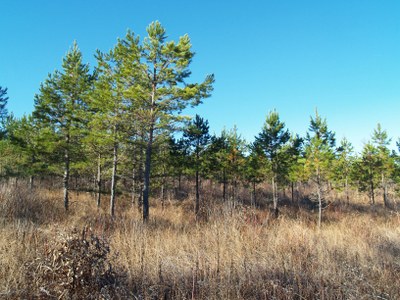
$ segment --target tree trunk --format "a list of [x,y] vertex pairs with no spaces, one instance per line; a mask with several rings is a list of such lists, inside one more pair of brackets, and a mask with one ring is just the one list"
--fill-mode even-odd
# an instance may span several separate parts
[[[138,176],[137,181],[138,181],[135,187],[138,198],[137,207],[139,212],[141,212],[143,203],[143,146],[141,142],[139,145],[139,155],[138,172]],[[145,140],[144,139],[143,133],[141,136],[141,141]]]
[[29,180],[29,186],[30,190],[33,190],[34,186],[34,176],[32,175],[30,175]]
[[322,216],[322,204],[321,187],[321,182],[320,178],[319,169],[317,169],[317,190],[318,204],[319,208],[318,221],[318,228],[321,228]]
[[370,199],[371,205],[375,205],[374,190],[374,186],[373,179],[374,178],[370,177]]
[[273,200],[273,204],[274,216],[277,217],[278,217],[278,198],[277,196],[275,175],[273,175],[272,180],[272,188]]
[[382,172],[382,181],[383,193],[383,197],[384,207],[386,208],[388,207],[387,190],[387,185],[384,174]]
[[65,137],[65,144],[66,142],[64,153],[64,174],[63,179],[64,199],[64,207],[67,212],[69,208],[69,188],[70,168],[70,158],[69,154],[70,136],[68,132]]
[[350,203],[349,198],[348,182],[348,178],[346,175],[345,181],[345,185],[346,201],[348,205]]
[[164,210],[166,195],[167,191],[166,190],[167,179],[166,172],[165,164],[163,167],[162,183],[161,188],[161,197],[162,209]]
[[291,185],[291,200],[293,204],[294,202],[294,183],[292,180]]
[[97,207],[100,208],[101,200],[101,186],[102,182],[101,177],[101,154],[98,154],[98,161],[97,176],[96,180],[97,192]]
[[136,171],[135,164],[133,161],[132,174],[132,180],[131,197],[131,203],[132,207],[134,207],[136,200]]
[[116,188],[117,180],[117,172],[118,152],[118,143],[116,142],[114,142],[113,151],[113,163],[112,174],[111,189],[110,208],[110,214],[113,218],[114,217],[115,209]]
[[149,134],[149,139],[147,143],[146,154],[145,164],[144,177],[143,198],[143,221],[145,222],[148,220],[149,216],[149,203],[150,181],[151,159],[152,152],[153,136],[154,127],[153,122],[150,127]]
[[[35,175],[31,174],[29,180],[29,186],[30,190],[33,190],[34,186],[34,176]],[[32,166],[33,166],[36,161],[34,154],[33,156],[32,154],[31,160]]]
[[198,145],[196,148],[196,176],[195,180],[196,190],[195,209],[195,214],[197,220],[199,212],[200,207],[200,203],[199,188],[199,158]]
[[223,200],[226,201],[226,171],[224,168],[223,173]]
[[163,179],[161,186],[160,195],[161,200],[162,210],[164,210],[165,198],[165,183]]

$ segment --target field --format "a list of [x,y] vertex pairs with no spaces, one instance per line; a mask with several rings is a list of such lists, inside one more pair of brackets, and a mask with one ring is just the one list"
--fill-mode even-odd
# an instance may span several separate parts
[[63,209],[61,191],[44,189],[30,191],[22,186],[2,185],[0,189],[0,298],[5,299],[267,299],[400,299],[400,213],[378,206],[371,208],[366,200],[332,205],[325,211],[321,229],[316,226],[316,211],[288,204],[282,207],[278,219],[266,208],[254,208],[250,206],[213,200],[209,195],[202,196],[207,206],[200,221],[196,222],[193,213],[193,199],[167,201],[163,207],[158,199],[152,199],[150,221],[144,225],[137,207],[131,207],[128,197],[119,196],[114,221],[108,215],[107,198],[104,194],[102,209],[97,210],[92,194],[72,192],[71,210],[67,214]]

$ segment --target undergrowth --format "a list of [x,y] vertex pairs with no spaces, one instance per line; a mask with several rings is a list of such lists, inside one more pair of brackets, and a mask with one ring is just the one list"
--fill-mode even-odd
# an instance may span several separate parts
[[377,207],[371,210],[366,203],[358,203],[353,209],[351,205],[333,205],[324,212],[324,221],[321,230],[315,226],[315,212],[299,207],[283,206],[277,219],[268,209],[251,207],[237,203],[233,205],[209,198],[204,199],[208,206],[203,209],[204,218],[196,222],[193,213],[193,199],[166,202],[163,207],[153,198],[151,218],[147,224],[142,224],[140,212],[121,196],[115,219],[107,215],[107,203],[97,210],[93,196],[84,193],[72,195],[71,210],[67,213],[63,211],[61,191],[15,189],[4,185],[0,191],[0,298],[9,299],[238,299],[400,299],[400,213]]

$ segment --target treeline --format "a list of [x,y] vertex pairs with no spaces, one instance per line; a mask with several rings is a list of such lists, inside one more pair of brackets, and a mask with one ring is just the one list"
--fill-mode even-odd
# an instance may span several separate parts
[[163,201],[168,190],[180,191],[182,178],[192,180],[195,190],[195,213],[197,218],[201,207],[201,181],[207,179],[221,187],[223,200],[238,201],[238,189],[245,186],[250,192],[250,203],[256,204],[257,186],[266,182],[270,185],[274,213],[278,214],[279,190],[289,187],[293,199],[295,187],[302,183],[313,188],[309,196],[317,201],[319,210],[319,226],[328,191],[334,189],[342,191],[349,203],[352,188],[369,194],[371,205],[375,204],[376,195],[381,195],[385,208],[390,206],[389,188],[396,193],[400,176],[400,158],[398,153],[389,149],[391,140],[379,124],[360,153],[355,153],[350,142],[345,139],[337,142],[325,119],[315,112],[305,138],[290,132],[274,110],[269,113],[261,130],[252,143],[247,143],[238,133],[237,129],[225,130],[218,135],[210,135],[208,121],[197,115],[192,120],[180,114],[185,108],[197,106],[211,94],[214,78],[211,74],[201,83],[187,83],[191,73],[189,68],[193,55],[189,38],[186,34],[177,41],[167,41],[165,29],[156,21],[147,27],[147,36],[142,40],[130,31],[107,53],[96,51],[97,64],[93,70],[82,61],[82,55],[75,42],[62,61],[62,69],[48,75],[35,98],[35,106],[32,114],[18,119],[6,113],[7,89],[0,88],[0,178],[28,178],[31,188],[35,187],[35,179],[56,176],[63,182],[65,210],[69,210],[69,192],[71,188],[71,177],[89,183],[90,189],[96,192],[98,207],[105,191],[110,192],[110,214],[114,216],[116,195],[120,192],[130,193],[133,202],[142,209],[144,221],[149,218],[149,197],[156,189]]

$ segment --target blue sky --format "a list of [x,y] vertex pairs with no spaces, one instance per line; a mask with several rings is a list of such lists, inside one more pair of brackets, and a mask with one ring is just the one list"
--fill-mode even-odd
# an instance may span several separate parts
[[191,38],[195,55],[192,66],[192,81],[201,81],[207,73],[214,73],[216,77],[215,89],[212,97],[205,100],[204,104],[189,113],[193,115],[197,113],[209,120],[211,132],[219,133],[224,126],[228,129],[236,125],[244,138],[250,142],[259,131],[269,110],[276,109],[291,131],[304,135],[316,108],[327,119],[329,128],[335,131],[338,139],[346,136],[359,150],[369,138],[378,121],[395,141],[400,137],[400,1],[355,0],[317,1],[306,0],[224,1],[178,1],[98,1],[86,0],[54,1],[2,0],[0,4],[1,13],[0,22],[0,85],[9,89],[9,109],[17,116],[32,112],[34,95],[47,74],[60,67],[62,58],[75,39],[83,53],[85,60],[94,66],[95,62],[93,55],[96,49],[107,51],[116,43],[116,38],[124,36],[128,27],[141,36],[145,36],[145,28],[152,20],[159,20],[166,28],[170,38],[175,39],[187,32]]

